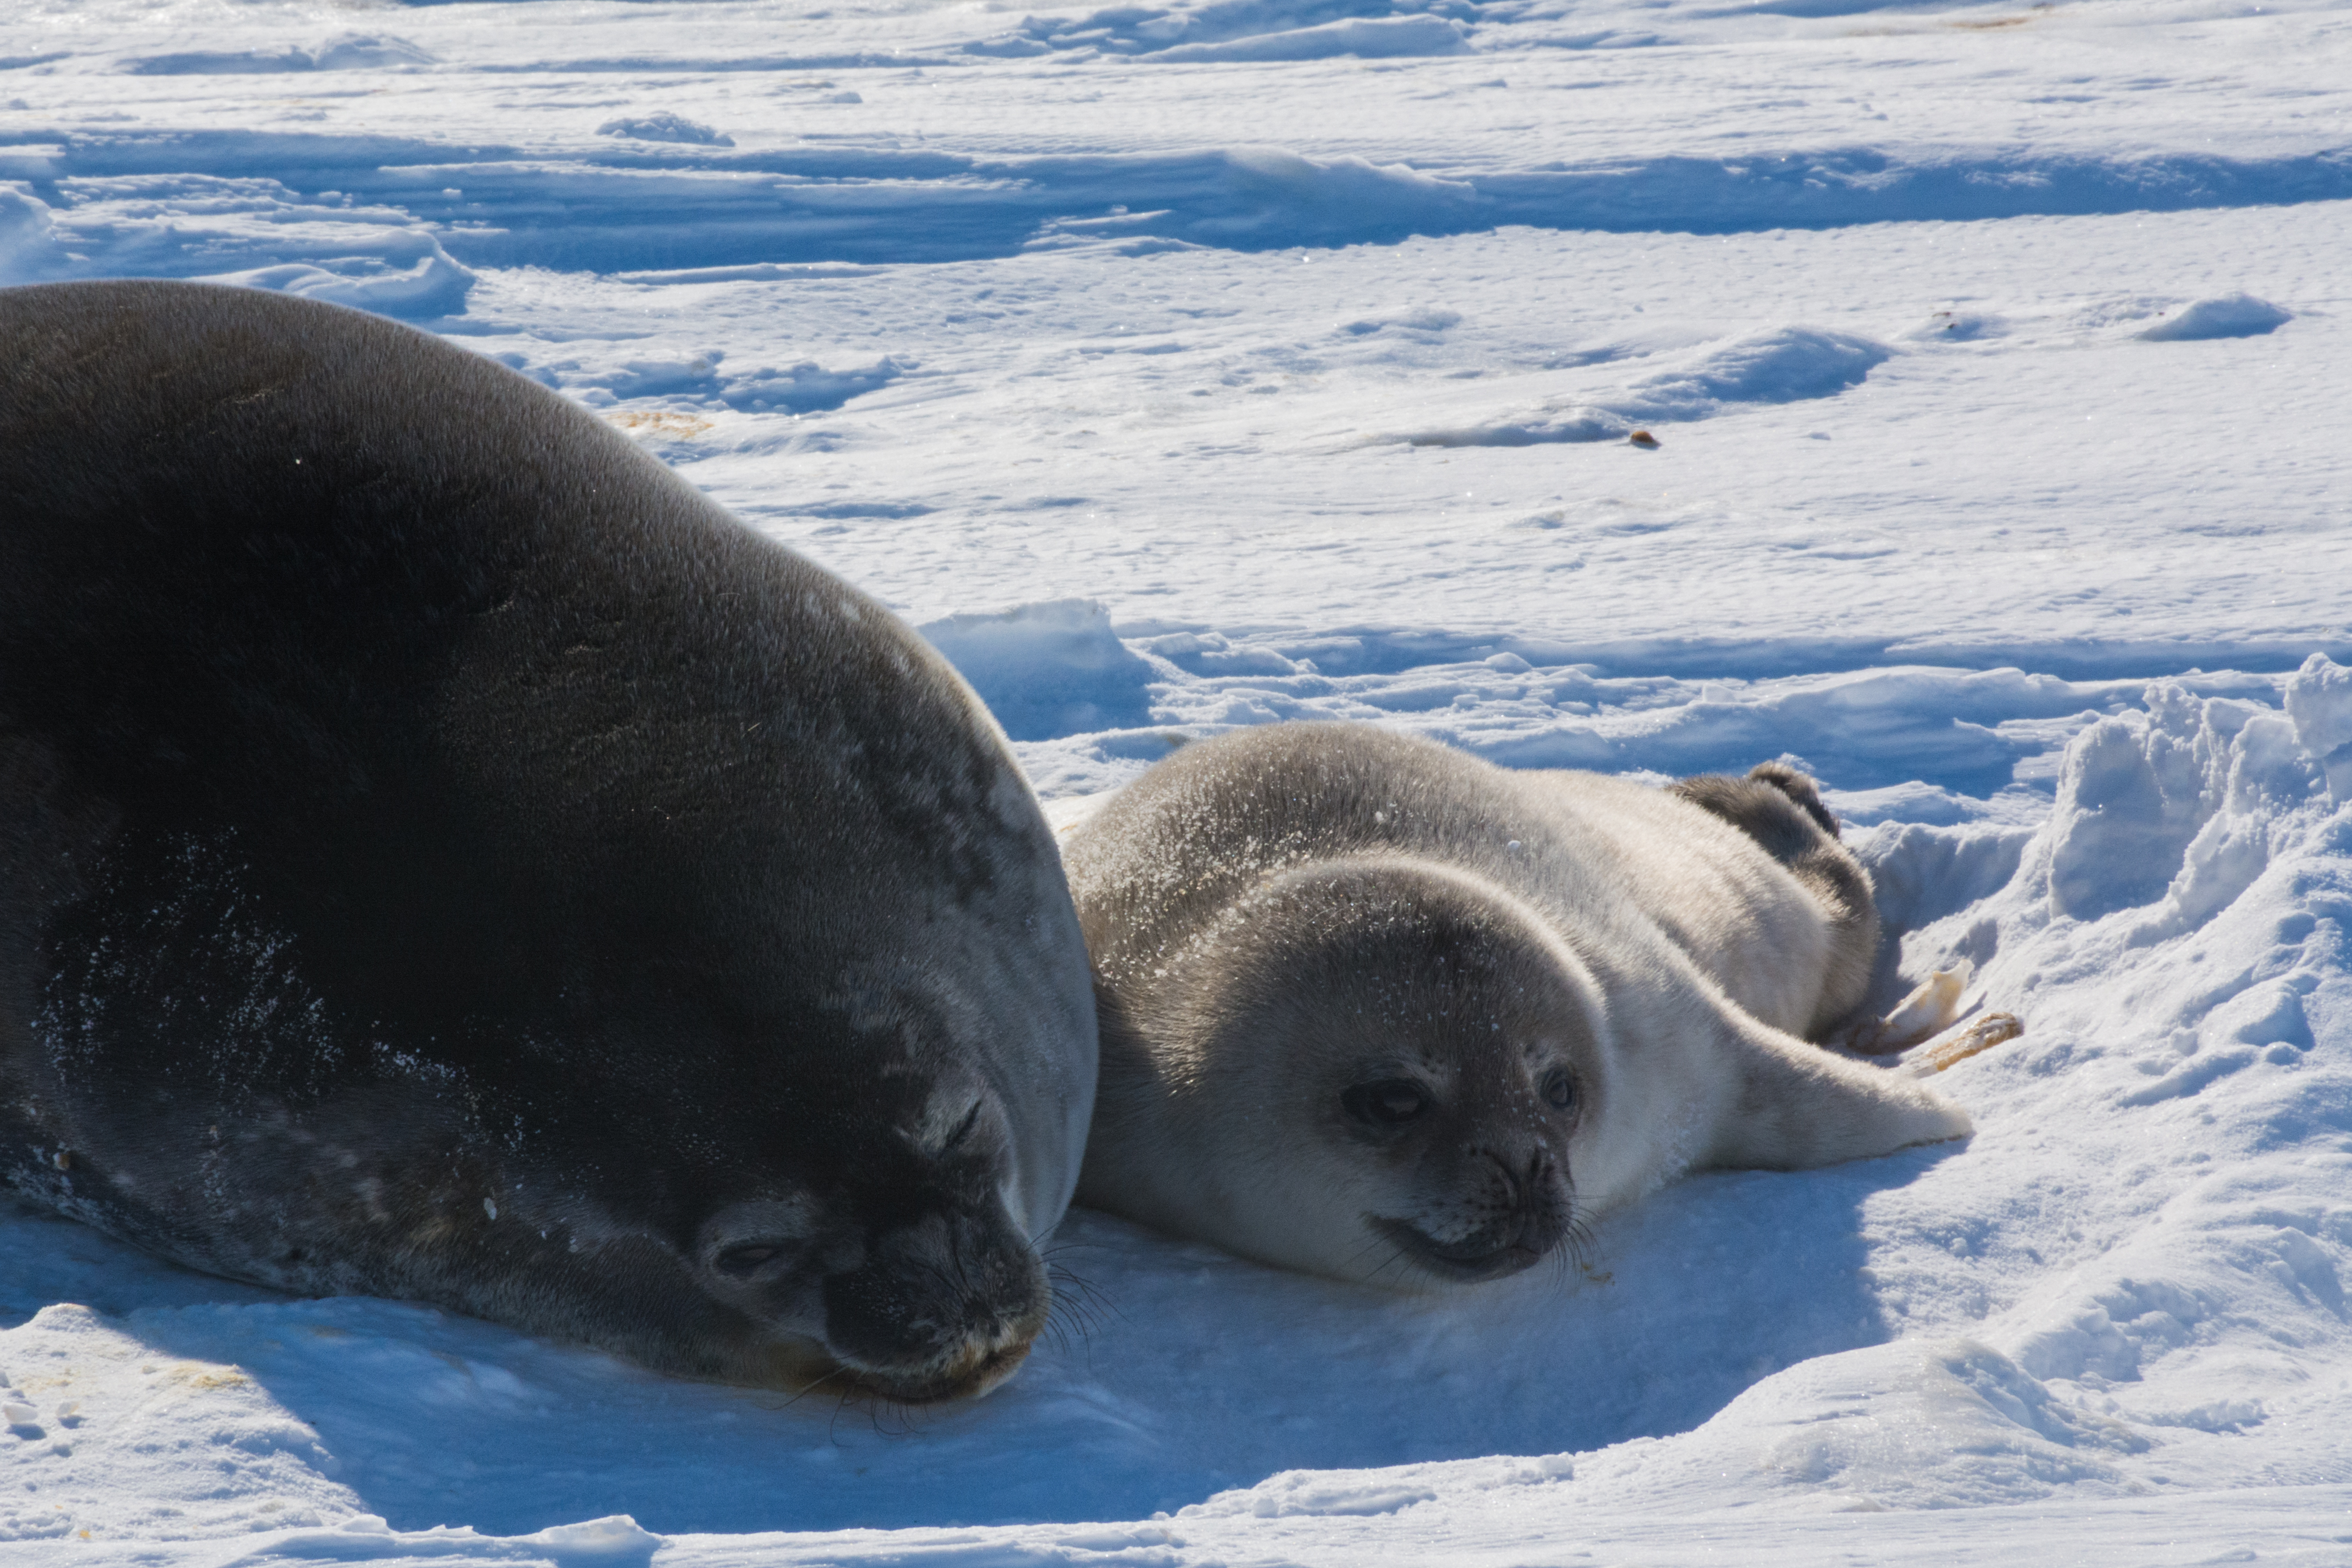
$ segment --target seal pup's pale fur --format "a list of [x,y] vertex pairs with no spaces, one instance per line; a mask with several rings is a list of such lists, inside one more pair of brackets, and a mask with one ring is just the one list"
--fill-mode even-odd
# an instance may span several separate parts
[[467,350],[360,312],[259,291],[159,282],[0,289],[0,1182],[189,1266],[302,1291],[407,1296],[623,1354],[667,1372],[750,1383],[860,1386],[906,1401],[983,1392],[1020,1365],[1052,1300],[1037,1242],[1069,1200],[1091,1103],[1097,1049],[1085,953],[1051,834],[1001,732],[947,663],[880,604],[746,527],[579,405]]
[[1146,772],[1068,838],[1064,853],[1095,968],[1103,1069],[1078,1201],[1276,1264],[1404,1288],[1495,1278],[1552,1252],[1580,1222],[1697,1166],[1804,1168],[1965,1135],[1966,1113],[1915,1081],[1842,1056],[1801,1039],[1854,1006],[1866,976],[1846,864],[1866,905],[1867,879],[1830,833],[1790,837],[1794,867],[1738,825],[1742,807],[1769,831],[1791,826],[1751,786],[1807,816],[1804,800],[1769,777],[1667,791],[1589,772],[1510,772],[1439,746],[1363,726],[1288,725],[1243,730],[1186,747]]

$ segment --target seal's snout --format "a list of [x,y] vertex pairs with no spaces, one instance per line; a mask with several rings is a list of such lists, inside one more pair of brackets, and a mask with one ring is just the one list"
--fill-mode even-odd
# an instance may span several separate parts
[[1455,1201],[1411,1220],[1367,1215],[1369,1225],[1423,1273],[1446,1281],[1466,1283],[1504,1277],[1532,1266],[1560,1246],[1569,1228],[1572,1202],[1566,1177],[1549,1151],[1540,1147],[1523,1157],[1511,1157],[1489,1149],[1478,1150],[1467,1160]]
[[824,1292],[826,1344],[871,1392],[904,1404],[984,1396],[1016,1372],[1048,1316],[1052,1294],[1043,1261],[1002,1211],[988,1215],[932,1216],[877,1237],[862,1266],[826,1280]]

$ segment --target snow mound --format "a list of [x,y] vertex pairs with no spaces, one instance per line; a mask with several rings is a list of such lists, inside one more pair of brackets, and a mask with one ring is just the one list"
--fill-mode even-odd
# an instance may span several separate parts
[[2154,341],[2191,340],[2256,336],[2269,333],[2294,318],[2292,313],[2268,301],[2241,292],[2196,301],[2168,319],[2137,334],[2141,340]]
[[[2326,789],[2326,779],[2291,717],[2257,702],[2195,698],[2178,685],[2161,682],[2149,689],[2146,711],[2101,719],[2068,748],[2060,780],[2050,847],[2050,893],[2053,913],[2087,919],[2167,898],[2172,928],[2194,926],[2234,899],[2267,865],[2272,820],[2279,809],[2298,807]],[[2343,673],[2323,659],[2306,667],[2306,690],[2326,691]],[[2323,739],[2328,727],[2314,722]]]
[[[530,353],[509,350],[495,356],[509,367],[602,410],[636,400],[654,400],[667,407],[798,414],[835,410],[855,398],[882,389],[917,367],[912,361],[886,356],[867,366],[831,370],[812,360],[779,369],[770,364],[740,372],[726,366],[726,350],[709,348],[698,353],[656,358],[627,352],[624,344],[621,352],[601,355]],[[910,515],[897,511],[871,515]]]
[[368,69],[434,64],[436,57],[409,40],[388,35],[345,34],[313,49],[290,48],[281,51],[187,52],[131,58],[122,67],[130,74],[145,76],[270,74],[293,71]]
[[[454,261],[426,236],[419,235],[414,247],[383,246],[378,257],[339,258],[343,271],[319,265],[289,264],[202,277],[205,281],[276,290],[396,318],[421,319],[461,314],[477,275]],[[422,252],[411,266],[398,267],[399,251],[408,248]]]
[[1642,424],[1704,420],[1748,404],[1774,403],[1832,397],[1860,383],[1894,352],[1887,345],[1856,335],[1791,326],[1749,334],[1712,347],[1680,366],[1658,371],[1630,383],[1622,393],[1566,410],[1539,412],[1465,428],[1424,431],[1401,438],[1411,444],[1429,446],[1518,446],[1619,439]]
[[596,127],[596,134],[652,141],[727,147],[735,146],[732,137],[718,133],[713,128],[665,110],[645,116],[618,118],[605,121]]
[[2321,764],[2332,799],[2341,802],[2352,799],[2352,674],[2319,653],[2314,653],[2290,680],[2285,690],[2285,706],[2302,747]]
[[[1018,57],[1064,50],[1170,60],[1271,60],[1327,58],[1340,55],[1451,53],[1461,47],[1462,29],[1432,15],[1414,13],[1397,15],[1389,0],[1215,0],[1198,6],[1120,6],[1076,17],[1030,16],[1011,32],[965,45],[969,54]],[[1351,37],[1369,47],[1349,47],[1341,41]]]
[[1157,52],[1152,57],[1168,62],[1249,61],[1297,61],[1349,57],[1373,58],[1438,56],[1465,51],[1469,27],[1458,21],[1424,15],[1388,17],[1349,18],[1309,27],[1214,43],[1179,44]]
[[449,255],[436,234],[415,225],[405,213],[337,204],[338,192],[308,198],[272,180],[185,176],[128,176],[79,183],[70,205],[52,206],[22,184],[0,184],[0,285],[89,277],[136,277],[184,278],[281,290],[411,320],[462,314],[478,276]]
[[956,615],[917,628],[971,684],[1013,740],[1041,741],[1081,732],[1134,727],[1150,721],[1149,685],[1154,672],[1116,636],[1103,604],[1085,599],[1024,605],[1002,613]]

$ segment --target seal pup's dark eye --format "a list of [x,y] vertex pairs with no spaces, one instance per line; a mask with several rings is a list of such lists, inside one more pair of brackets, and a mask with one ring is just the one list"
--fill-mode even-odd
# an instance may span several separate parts
[[1575,1104],[1577,1097],[1576,1084],[1573,1075],[1565,1068],[1554,1068],[1542,1081],[1541,1092],[1545,1101],[1557,1110],[1568,1110]]
[[1344,1109],[1358,1121],[1375,1126],[1394,1126],[1413,1121],[1432,1107],[1433,1100],[1426,1091],[1411,1080],[1384,1080],[1351,1087],[1341,1096]]
[[714,1266],[721,1271],[737,1276],[748,1276],[785,1250],[780,1243],[742,1243],[722,1249],[714,1259]]

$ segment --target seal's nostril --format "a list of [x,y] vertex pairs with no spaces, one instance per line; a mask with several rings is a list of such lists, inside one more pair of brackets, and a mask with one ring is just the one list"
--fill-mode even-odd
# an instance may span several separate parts
[[1489,1148],[1478,1152],[1491,1166],[1501,1183],[1504,1207],[1525,1207],[1539,1203],[1549,1162],[1549,1154],[1539,1149],[1529,1157],[1523,1169],[1504,1155]]

